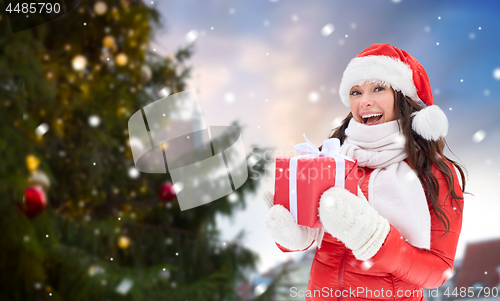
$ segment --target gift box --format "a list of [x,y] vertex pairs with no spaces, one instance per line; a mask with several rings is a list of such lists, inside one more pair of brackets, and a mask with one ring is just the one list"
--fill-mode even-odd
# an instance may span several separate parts
[[322,194],[331,187],[343,187],[355,195],[359,194],[357,189],[358,185],[357,161],[340,154],[340,143],[338,139],[334,138],[325,140],[321,151],[306,138],[307,143],[297,144],[293,149],[301,155],[293,157],[276,157],[275,188],[274,204],[278,204],[282,205],[291,212],[297,224],[313,228],[321,228],[322,226],[318,214],[319,201]]

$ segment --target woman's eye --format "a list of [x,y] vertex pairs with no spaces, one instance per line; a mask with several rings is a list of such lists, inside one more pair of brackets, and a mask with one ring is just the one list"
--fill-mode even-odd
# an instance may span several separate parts
[[351,92],[350,95],[358,95],[361,93],[359,91],[355,90]]
[[379,86],[380,87],[376,87],[375,90],[376,91],[381,91],[385,90],[385,87]]

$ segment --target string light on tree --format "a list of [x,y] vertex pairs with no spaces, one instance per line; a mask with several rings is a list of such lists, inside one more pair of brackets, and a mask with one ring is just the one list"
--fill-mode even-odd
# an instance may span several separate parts
[[100,122],[100,120],[99,116],[95,115],[92,115],[88,118],[88,122],[91,127],[95,127],[99,126]]
[[122,249],[127,249],[129,247],[130,243],[130,239],[128,237],[124,236],[120,236],[118,242],[118,246]]
[[94,12],[98,15],[104,15],[107,11],[107,7],[106,3],[102,1],[99,1],[94,4]]
[[74,57],[72,61],[72,66],[74,70],[79,71],[83,70],[87,65],[87,60],[85,56],[81,55],[78,55]]

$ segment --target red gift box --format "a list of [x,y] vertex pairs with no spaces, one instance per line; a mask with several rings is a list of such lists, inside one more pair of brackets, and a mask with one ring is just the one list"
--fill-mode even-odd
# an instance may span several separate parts
[[[318,228],[322,227],[318,214],[319,201],[322,193],[330,188],[335,186],[344,188],[356,195],[358,194],[358,188],[357,160],[344,160],[343,156],[331,157],[319,156],[321,157],[301,156],[297,157],[276,157],[275,189],[274,204],[278,204],[282,205],[291,212],[294,217],[297,224],[313,228]],[[344,175],[344,179],[337,181],[336,176]],[[290,174],[290,166],[296,169],[294,173]],[[344,169],[337,172],[337,166]],[[296,164],[290,161],[295,158]]]

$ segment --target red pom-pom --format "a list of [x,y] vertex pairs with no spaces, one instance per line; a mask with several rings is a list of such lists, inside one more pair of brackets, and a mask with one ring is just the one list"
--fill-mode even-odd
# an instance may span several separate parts
[[158,191],[158,195],[161,200],[165,202],[171,201],[171,200],[175,198],[176,195],[175,192],[173,185],[171,182],[166,182],[161,185]]
[[46,196],[44,191],[38,186],[31,186],[25,190],[24,199],[24,207],[22,208],[27,217],[31,218],[35,217],[43,211],[46,205]]

